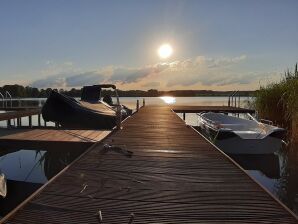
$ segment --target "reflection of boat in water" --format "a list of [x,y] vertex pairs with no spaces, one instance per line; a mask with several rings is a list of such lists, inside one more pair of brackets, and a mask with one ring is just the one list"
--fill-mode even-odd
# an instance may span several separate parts
[[198,119],[199,129],[211,139],[214,141],[217,146],[225,152],[231,154],[271,154],[275,152],[280,149],[282,143],[282,139],[285,134],[285,130],[281,128],[259,122],[255,120],[249,120],[236,117],[230,116],[220,113],[207,112],[209,113],[200,113]]
[[[131,110],[124,106],[120,104],[119,99],[115,85],[96,85],[92,86],[85,86],[82,90],[81,102],[73,98],[59,93],[53,90],[44,105],[42,109],[42,115],[44,120],[47,121],[58,122],[61,126],[69,128],[78,128],[111,129],[116,126],[117,116],[121,114],[122,118],[129,116],[132,112]],[[117,105],[113,105],[111,97],[104,97],[105,102],[101,100],[101,96],[102,88],[113,88],[115,91],[117,99]]]
[[254,155],[240,155],[230,154],[229,156],[235,161],[243,168],[246,170],[257,170],[261,172],[266,176],[272,179],[276,179],[280,178],[280,167],[279,158],[278,156],[274,154]]
[[[36,150],[28,149],[16,150],[18,149],[5,150],[6,154],[3,153],[0,157],[0,169],[5,173],[6,177],[7,194],[5,198],[0,197],[0,217],[5,215],[13,209],[20,203],[33,193],[45,183],[53,177],[82,153],[87,149],[84,147],[72,147],[71,149],[67,150],[61,148],[57,148],[49,150]],[[1,181],[1,175],[0,177],[0,183]],[[1,192],[1,185],[0,190]]]
[[57,151],[59,150],[45,152],[44,157],[44,164],[43,162],[44,173],[48,180],[49,180],[53,177],[59,172],[66,166],[69,164],[76,158],[85,150],[83,149],[76,149],[78,150],[64,151]]
[[7,214],[13,209],[16,207],[29,196],[41,187],[43,184],[38,183],[34,183],[23,181],[7,180],[7,188],[8,190],[6,198],[0,198],[0,219],[2,215],[3,217]]

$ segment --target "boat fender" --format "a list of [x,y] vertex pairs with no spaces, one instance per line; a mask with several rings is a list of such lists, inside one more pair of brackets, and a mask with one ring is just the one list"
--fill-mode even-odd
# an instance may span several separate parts
[[0,197],[1,195],[4,199],[6,197],[7,193],[6,177],[5,177],[4,173],[0,173]]

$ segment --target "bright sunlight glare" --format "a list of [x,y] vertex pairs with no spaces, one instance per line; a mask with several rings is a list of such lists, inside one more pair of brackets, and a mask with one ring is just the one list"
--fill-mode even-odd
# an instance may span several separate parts
[[174,97],[168,96],[163,96],[159,98],[161,99],[167,104],[173,104],[177,101],[176,100]]
[[165,59],[171,56],[173,52],[172,46],[169,44],[164,44],[160,46],[158,50],[158,54],[161,59]]

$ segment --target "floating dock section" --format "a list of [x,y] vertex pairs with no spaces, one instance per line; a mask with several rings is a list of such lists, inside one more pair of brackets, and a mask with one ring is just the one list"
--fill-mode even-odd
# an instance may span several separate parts
[[56,146],[61,148],[65,147],[76,146],[84,146],[89,147],[95,143],[101,140],[108,135],[111,131],[95,130],[87,130],[49,129],[23,129],[13,128],[11,129],[0,129],[0,146],[17,148],[29,146],[30,147],[45,147],[49,149],[55,148]]
[[[75,161],[7,216],[2,222],[7,223],[127,223],[261,223],[297,223],[296,216],[275,199],[258,184],[242,169],[203,137],[188,126],[168,107],[159,107],[149,106],[141,109],[131,117],[125,120],[122,129],[111,133],[107,138],[91,147],[88,151]],[[122,150],[105,149],[104,144],[119,146]],[[127,151],[134,152],[131,156]]]

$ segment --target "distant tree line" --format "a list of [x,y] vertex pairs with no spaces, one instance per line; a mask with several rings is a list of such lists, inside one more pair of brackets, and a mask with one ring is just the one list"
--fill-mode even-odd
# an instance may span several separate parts
[[[234,92],[232,91],[223,91],[201,90],[181,90],[163,91],[159,91],[155,89],[151,89],[147,91],[141,90],[130,90],[126,91],[122,90],[118,90],[119,96],[124,97],[155,97],[168,95],[172,96],[181,97],[208,96],[228,96]],[[73,88],[69,90],[59,89],[53,89],[49,88],[45,89],[40,89],[33,87],[26,86],[26,87],[20,85],[14,84],[16,85],[5,85],[2,87],[0,87],[0,91],[4,96],[6,91],[7,91],[11,94],[13,98],[24,98],[28,97],[33,98],[43,98],[48,97],[49,93],[53,90],[57,91],[66,95],[74,97],[81,97],[81,89],[77,89]],[[252,96],[254,93],[254,91],[240,91],[240,96]],[[112,91],[108,90],[104,90],[102,94],[112,94]]]

